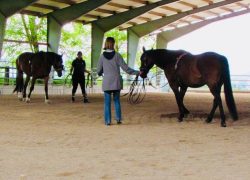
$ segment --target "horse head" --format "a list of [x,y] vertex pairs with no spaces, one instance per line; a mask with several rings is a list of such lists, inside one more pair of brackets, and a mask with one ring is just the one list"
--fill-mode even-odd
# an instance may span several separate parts
[[141,61],[140,71],[140,75],[142,78],[146,78],[147,76],[147,74],[149,71],[154,65],[154,60],[152,56],[152,50],[146,50],[143,46],[143,54],[142,54],[140,59]]
[[63,76],[62,75],[62,72],[64,69],[62,55],[56,55],[56,58],[54,59],[53,66],[59,77]]

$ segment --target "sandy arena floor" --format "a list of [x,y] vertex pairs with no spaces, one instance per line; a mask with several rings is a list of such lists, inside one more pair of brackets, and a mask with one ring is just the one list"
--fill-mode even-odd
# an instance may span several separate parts
[[0,180],[19,180],[20,176],[28,180],[52,180],[63,179],[67,180],[96,179],[137,179],[202,180],[250,180],[250,94],[235,94],[240,120],[233,123],[226,108],[227,122],[228,128],[221,128],[217,111],[215,121],[211,124],[204,123],[206,113],[210,111],[212,100],[212,95],[203,93],[187,93],[185,103],[188,108],[194,115],[189,117],[182,123],[178,123],[176,116],[177,108],[173,93],[167,94],[149,94],[142,104],[134,106],[127,104],[125,97],[122,100],[124,123],[119,126],[114,123],[109,127],[104,126],[103,119],[103,99],[101,94],[89,96],[91,103],[86,105],[81,103],[79,97],[77,102],[72,104],[69,96],[51,96],[52,104],[45,105],[43,96],[34,95],[30,104],[19,102],[16,96],[0,96]]

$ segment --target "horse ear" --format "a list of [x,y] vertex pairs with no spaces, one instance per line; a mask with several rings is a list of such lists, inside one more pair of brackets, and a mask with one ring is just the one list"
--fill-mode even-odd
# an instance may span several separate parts
[[143,52],[147,51],[146,50],[144,46],[143,47]]

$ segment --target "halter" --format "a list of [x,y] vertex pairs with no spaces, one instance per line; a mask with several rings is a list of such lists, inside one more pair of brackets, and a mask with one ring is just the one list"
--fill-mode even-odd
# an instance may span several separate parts
[[179,61],[186,55],[189,53],[187,52],[185,52],[183,53],[175,59],[177,59],[175,66],[175,70],[177,70]]

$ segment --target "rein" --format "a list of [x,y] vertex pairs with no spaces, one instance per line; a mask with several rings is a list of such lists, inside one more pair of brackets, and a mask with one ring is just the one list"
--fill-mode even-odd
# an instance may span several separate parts
[[127,101],[131,104],[137,104],[141,103],[144,99],[146,95],[146,90],[145,86],[144,79],[141,81],[138,80],[139,75],[137,75],[130,86],[129,92],[121,96],[128,96]]
[[[153,78],[154,78],[162,74],[164,72],[158,72],[150,78],[149,81],[148,85],[154,88],[155,89],[159,89],[160,88],[160,89],[168,85],[170,84],[168,82],[161,86],[161,87],[156,87],[155,84],[154,86],[152,82]],[[155,66],[154,68],[156,68]]]

